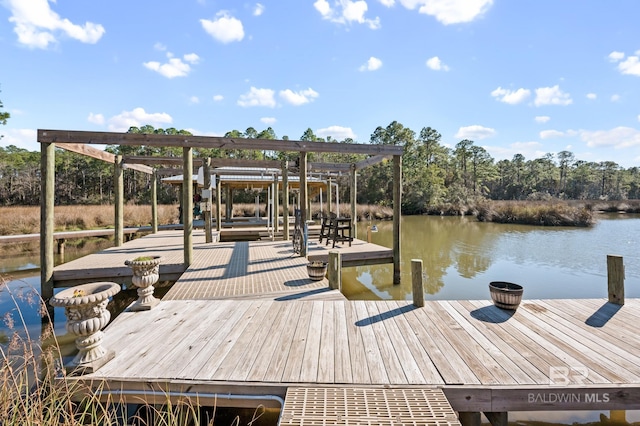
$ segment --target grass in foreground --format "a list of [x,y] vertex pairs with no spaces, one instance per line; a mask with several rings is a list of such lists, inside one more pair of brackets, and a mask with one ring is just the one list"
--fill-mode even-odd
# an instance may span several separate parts
[[[216,420],[216,407],[201,407],[197,398],[178,397],[177,399],[166,396],[159,405],[140,400],[132,412],[118,399],[117,394],[110,394],[103,383],[95,383],[91,387],[66,376],[59,346],[50,322],[44,323],[38,340],[29,334],[28,322],[21,307],[27,304],[37,304],[41,315],[47,315],[44,305],[35,289],[19,290],[14,294],[4,278],[0,276],[0,296],[5,300],[10,299],[15,307],[5,313],[2,319],[4,323],[0,330],[0,417],[2,424],[21,425],[47,425],[66,426],[89,425],[129,425],[144,426],[213,425]],[[247,425],[266,424],[259,419],[265,412],[264,407],[258,407],[247,421]],[[225,424],[240,425],[240,416],[227,416],[221,421]]]

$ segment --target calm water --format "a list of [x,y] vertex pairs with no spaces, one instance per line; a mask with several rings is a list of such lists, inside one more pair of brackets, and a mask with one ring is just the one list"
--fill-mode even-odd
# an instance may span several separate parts
[[[602,215],[595,226],[590,228],[559,228],[481,223],[467,217],[410,216],[402,218],[401,250],[402,254],[401,285],[392,285],[392,265],[381,265],[350,268],[343,272],[343,292],[351,299],[411,299],[411,286],[410,265],[411,259],[422,259],[426,299],[489,299],[488,282],[493,281],[509,281],[524,285],[526,298],[586,298],[607,296],[606,256],[612,254],[623,256],[626,271],[625,290],[627,297],[640,297],[640,215]],[[378,222],[378,233],[372,233],[372,242],[392,248],[392,222]],[[361,239],[366,239],[366,223],[360,225],[358,232]]]
[[[401,285],[392,285],[392,265],[383,265],[348,268],[343,271],[343,291],[349,299],[411,299],[410,259],[422,259],[426,299],[489,299],[488,285],[489,281],[511,281],[524,285],[525,291],[524,298],[602,298],[607,297],[606,254],[623,255],[626,275],[625,292],[627,297],[640,297],[640,215],[603,215],[593,228],[545,228],[520,225],[506,225],[476,222],[473,218],[455,217],[411,216],[402,218],[402,270]],[[39,276],[37,272],[19,272],[38,266],[39,259],[36,255],[0,258],[0,276],[21,277],[7,284],[14,294],[27,294],[32,288],[39,289]],[[540,421],[560,425],[586,424],[597,425],[613,424],[601,421],[610,416],[608,412],[544,412],[526,413],[509,413],[512,421]],[[36,307],[28,301],[29,297],[17,298],[30,334],[37,337],[40,332],[40,320]],[[64,328],[64,310],[56,308],[56,334],[61,338],[65,359],[73,357],[74,347]],[[373,222],[380,231],[372,234],[372,243],[392,247],[391,222]],[[0,293],[0,315],[16,310],[15,303],[4,288]],[[68,253],[66,261],[101,248],[88,246]],[[0,325],[0,344],[4,344],[10,332],[2,321]],[[640,422],[640,412],[626,412],[626,422]],[[136,298],[133,291],[118,306],[110,307],[114,312]],[[358,236],[365,240],[367,223],[360,223]]]

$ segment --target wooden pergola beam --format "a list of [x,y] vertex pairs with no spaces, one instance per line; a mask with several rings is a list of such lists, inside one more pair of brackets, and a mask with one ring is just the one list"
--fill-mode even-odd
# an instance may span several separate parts
[[378,156],[373,156],[361,161],[357,162],[355,165],[356,170],[359,170],[379,163],[387,159],[389,159],[393,157],[394,156],[388,155],[376,155]]
[[313,162],[309,162],[308,165],[308,171],[324,171],[345,172],[349,172],[351,169],[351,163],[329,163]]
[[[115,163],[116,156],[114,154],[100,150],[89,145],[78,143],[57,143],[56,146],[65,150],[81,154],[86,156],[113,164]],[[126,169],[136,170],[148,174],[153,174],[153,168],[138,164],[123,164],[123,168]]]
[[[123,156],[123,160],[125,164],[133,164],[156,165],[171,165],[182,166],[183,162],[182,157],[154,156]],[[193,161],[194,166],[199,166],[203,164],[203,160],[201,159],[194,158]]]
[[170,135],[103,132],[49,130],[38,129],[38,141],[42,143],[73,143],[96,144],[109,144],[135,146],[185,147],[199,148],[242,149],[266,151],[297,152],[329,152],[349,154],[388,155],[402,155],[403,147],[392,145],[353,144],[301,141],[233,138],[206,136]]

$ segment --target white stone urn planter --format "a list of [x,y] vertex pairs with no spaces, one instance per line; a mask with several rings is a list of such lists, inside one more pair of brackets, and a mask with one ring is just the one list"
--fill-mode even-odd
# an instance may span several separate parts
[[143,256],[137,258],[125,261],[125,265],[129,266],[133,270],[132,282],[137,288],[138,299],[129,309],[132,311],[139,311],[150,310],[159,303],[159,299],[153,297],[154,285],[159,279],[159,266],[162,260],[161,256]]
[[120,292],[120,285],[112,282],[97,282],[77,286],[63,290],[50,299],[50,305],[64,308],[67,317],[66,330],[77,337],[74,342],[79,351],[75,358],[65,366],[71,375],[86,374],[94,372],[115,356],[114,350],[105,350],[101,345],[104,335],[101,330],[108,324],[111,315],[107,308],[109,298]]

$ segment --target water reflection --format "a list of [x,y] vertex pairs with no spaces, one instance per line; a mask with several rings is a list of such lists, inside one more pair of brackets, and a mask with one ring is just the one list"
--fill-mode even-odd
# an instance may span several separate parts
[[[407,216],[402,218],[402,243],[401,285],[392,285],[392,264],[348,268],[343,271],[343,290],[349,299],[386,299],[409,300],[411,295],[410,259],[422,259],[425,299],[488,299],[487,285],[491,281],[511,281],[525,285],[525,298],[539,298],[606,297],[606,254],[616,254],[624,256],[628,297],[640,297],[640,288],[632,283],[640,280],[640,239],[634,238],[640,226],[640,215],[602,215],[595,226],[590,228],[556,227],[542,227],[481,223],[470,217]],[[392,222],[378,222],[378,232],[372,234],[372,243],[392,248]],[[359,235],[366,235],[366,223],[360,223]]]

